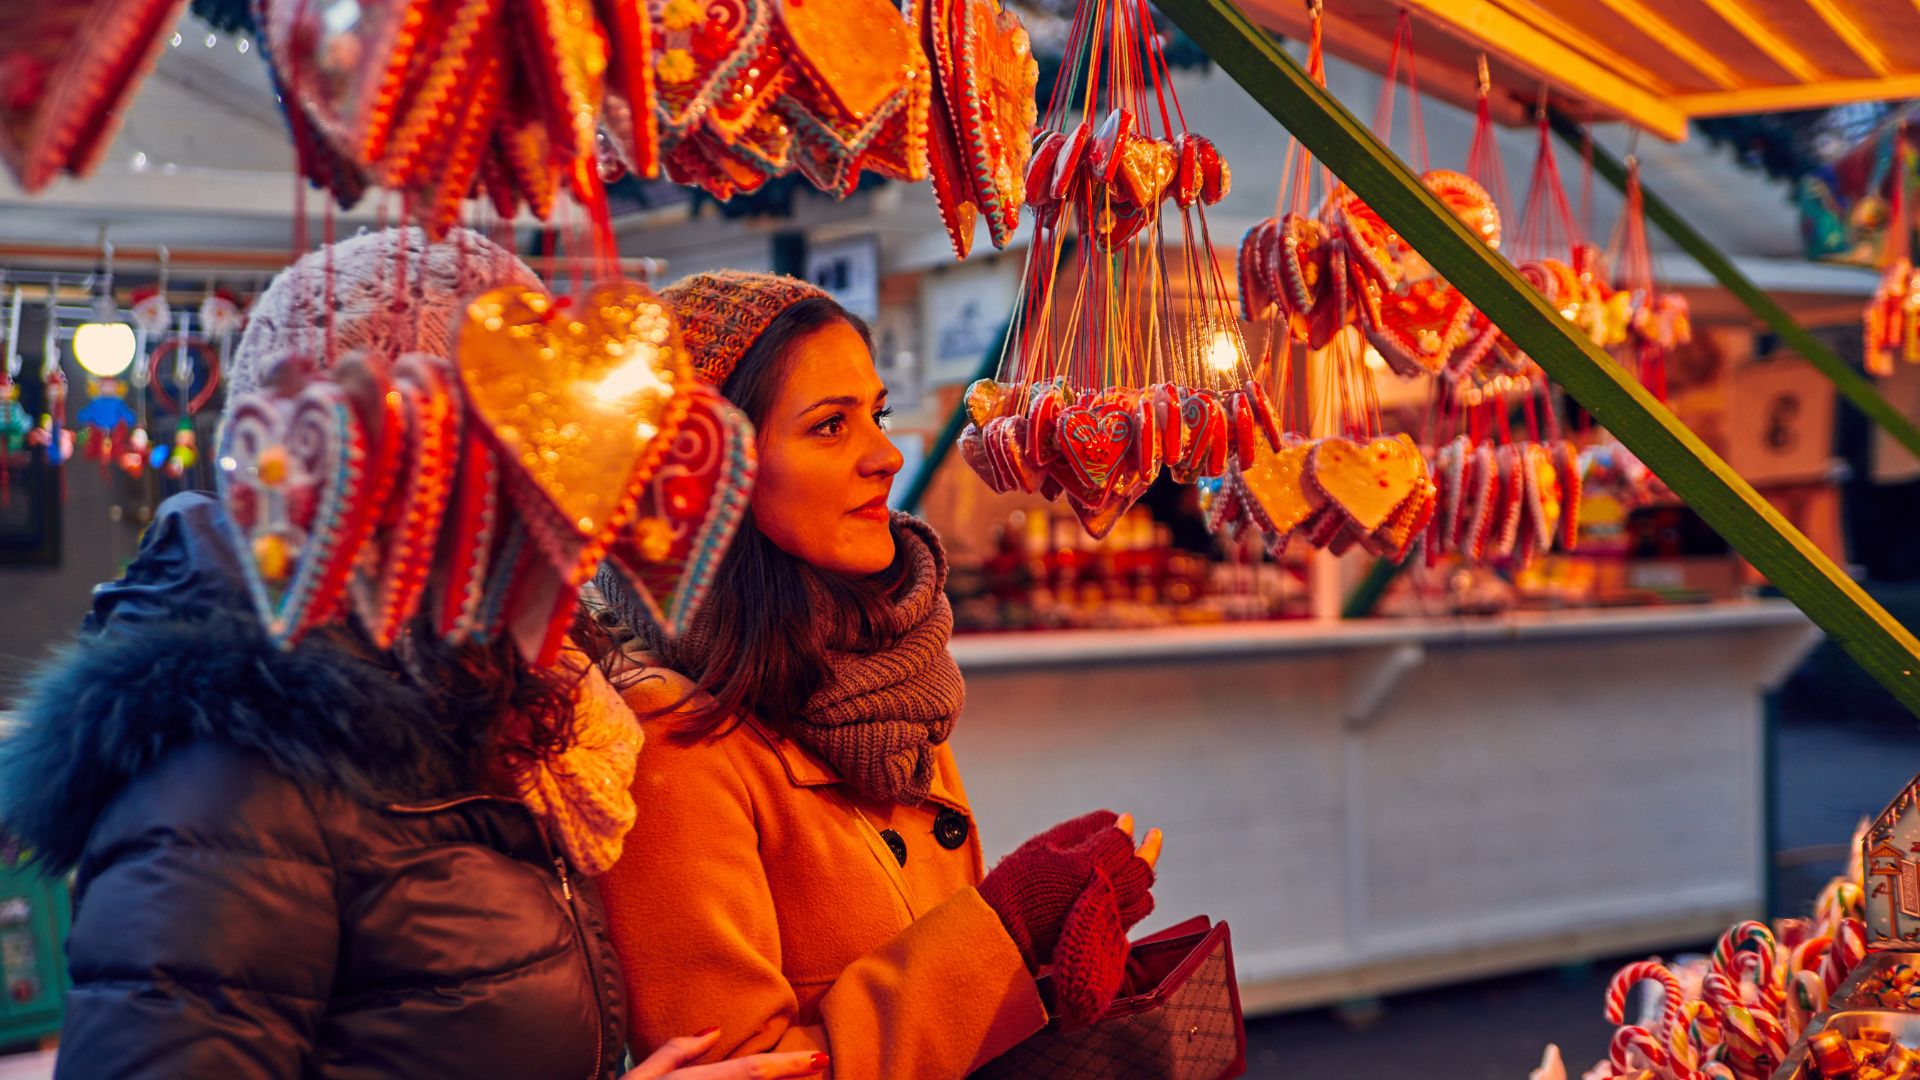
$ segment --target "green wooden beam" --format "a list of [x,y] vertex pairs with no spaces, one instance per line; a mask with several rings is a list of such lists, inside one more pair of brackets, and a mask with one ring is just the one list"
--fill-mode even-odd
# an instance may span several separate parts
[[1343,604],[1340,617],[1346,621],[1372,617],[1392,581],[1411,563],[1413,556],[1398,562],[1388,558],[1377,558],[1367,572],[1355,586]]
[[1774,584],[1914,713],[1920,716],[1920,643],[1620,366],[1569,325],[1500,256],[1483,245],[1425,189],[1416,176],[1229,0],[1158,0],[1156,6],[1433,265]]
[[[1643,175],[1641,189],[1646,219],[1654,224],[1774,331],[1785,345],[1812,364],[1833,383],[1837,391],[1914,455],[1920,458],[1920,427],[1888,401],[1866,377],[1852,368],[1803,327],[1779,303],[1740,272],[1733,262],[1648,188]],[[1627,166],[1597,145],[1592,150],[1595,171],[1624,192],[1627,180]],[[1557,112],[1551,119],[1556,133],[1578,149],[1583,145],[1581,128]]]

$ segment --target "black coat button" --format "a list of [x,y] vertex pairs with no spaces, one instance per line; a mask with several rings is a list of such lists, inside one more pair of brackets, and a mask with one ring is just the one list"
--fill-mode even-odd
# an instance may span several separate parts
[[892,829],[881,831],[880,836],[892,852],[898,863],[903,867],[906,863],[908,854],[906,845],[904,840],[898,832]]
[[970,822],[965,815],[949,808],[941,810],[936,817],[933,828],[934,835],[939,845],[948,850],[957,850],[967,842],[970,832]]

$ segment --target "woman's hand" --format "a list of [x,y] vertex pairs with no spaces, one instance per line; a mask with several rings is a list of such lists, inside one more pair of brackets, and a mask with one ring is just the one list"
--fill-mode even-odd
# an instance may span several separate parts
[[713,1047],[719,1038],[720,1029],[714,1028],[696,1035],[679,1037],[668,1041],[637,1067],[624,1075],[621,1080],[778,1080],[820,1075],[830,1066],[828,1054],[815,1052],[766,1053],[705,1065],[681,1067],[697,1059]]

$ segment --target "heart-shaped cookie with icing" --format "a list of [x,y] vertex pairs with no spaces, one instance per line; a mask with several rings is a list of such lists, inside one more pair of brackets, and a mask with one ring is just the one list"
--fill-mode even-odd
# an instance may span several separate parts
[[82,177],[92,170],[112,140],[128,101],[165,46],[166,28],[176,22],[186,0],[60,0],[56,2],[9,4],[4,17],[5,39],[0,44],[0,155],[25,191],[38,192],[62,172]]
[[594,571],[611,540],[629,520],[642,487],[649,481],[687,410],[693,374],[670,307],[642,284],[614,281],[565,302],[518,286],[493,289],[468,303],[456,346],[459,372],[473,414],[500,452],[514,501],[542,554],[567,581],[581,582]]
[[1360,304],[1362,330],[1391,369],[1405,377],[1439,373],[1446,368],[1453,353],[1467,343],[1470,324],[1476,309],[1456,290],[1436,277],[1410,283],[1402,292],[1379,296],[1377,304]]
[[1316,509],[1307,494],[1305,472],[1307,461],[1314,448],[1313,443],[1301,441],[1274,451],[1263,444],[1250,462],[1242,460],[1238,476],[1239,487],[1245,492],[1248,509],[1253,511],[1256,521],[1269,536],[1285,536],[1305,522]]
[[1344,513],[1363,534],[1379,528],[1393,511],[1416,492],[1426,477],[1426,463],[1411,439],[1403,434],[1375,439],[1363,445],[1342,437],[1329,437],[1314,445],[1305,465],[1309,491],[1317,493]]
[[457,379],[447,362],[437,355],[407,354],[394,364],[391,390],[386,396],[395,412],[389,415],[394,481],[366,546],[351,575],[348,593],[363,626],[381,649],[390,646],[417,609],[433,565],[437,539],[455,477],[461,403],[455,388]]
[[291,647],[310,629],[331,619],[339,609],[347,577],[374,523],[376,508],[368,497],[368,440],[358,412],[345,390],[331,381],[317,381],[289,397],[263,391],[242,395],[232,404],[221,442],[217,480],[221,497],[240,536],[243,569],[254,606],[268,635],[282,647]]
[[1128,402],[1116,400],[1097,404],[1076,404],[1062,410],[1059,422],[1060,460],[1053,467],[1053,472],[1081,503],[1090,506],[1099,504],[1130,457],[1138,423],[1136,412]]
[[749,502],[757,465],[753,427],[747,417],[712,389],[700,385],[691,391],[688,411],[660,465],[642,493],[637,513],[609,550],[609,557],[626,577],[658,628],[672,638],[682,635],[704,601],[714,574],[739,526]]

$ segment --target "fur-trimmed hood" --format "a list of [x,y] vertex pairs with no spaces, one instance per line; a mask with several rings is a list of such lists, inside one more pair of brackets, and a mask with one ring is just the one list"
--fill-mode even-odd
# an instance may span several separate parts
[[[297,782],[333,785],[368,803],[437,796],[462,786],[462,756],[440,723],[432,699],[385,668],[317,638],[287,652],[270,642],[250,609],[226,606],[240,592],[207,587],[229,572],[231,549],[222,558],[217,504],[202,496],[183,513],[177,505],[151,529],[125,578],[96,590],[95,615],[78,639],[31,672],[12,700],[0,742],[0,830],[50,872],[65,872],[77,863],[97,817],[131,780],[180,747],[207,739],[258,753],[276,770]],[[115,603],[116,595],[137,588],[137,603]]]

